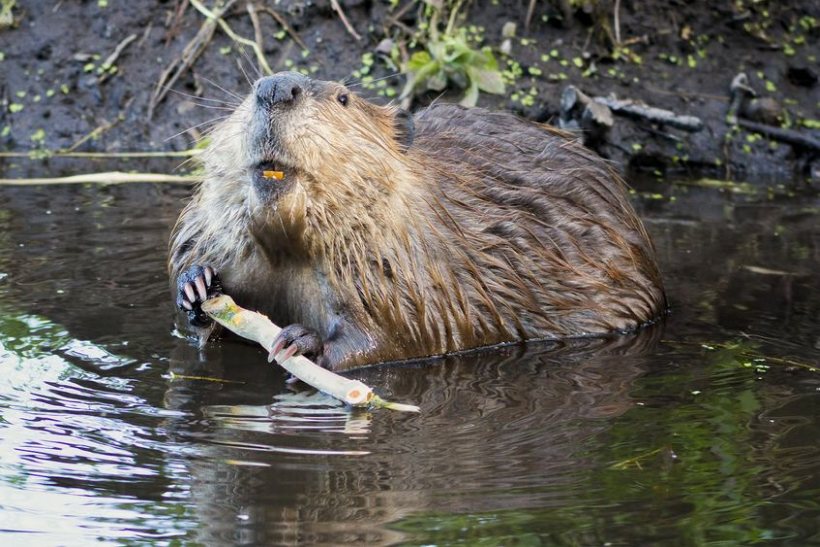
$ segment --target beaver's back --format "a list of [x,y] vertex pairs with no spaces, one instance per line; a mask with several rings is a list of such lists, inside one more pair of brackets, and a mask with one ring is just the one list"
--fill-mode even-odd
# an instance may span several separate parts
[[527,338],[575,336],[632,330],[657,318],[666,308],[661,279],[650,240],[627,198],[625,184],[605,161],[555,129],[521,120],[511,115],[439,104],[424,111],[416,117],[415,153],[427,156],[436,201],[453,221],[452,238],[476,264],[476,270],[462,275],[483,277],[490,297],[519,333]]

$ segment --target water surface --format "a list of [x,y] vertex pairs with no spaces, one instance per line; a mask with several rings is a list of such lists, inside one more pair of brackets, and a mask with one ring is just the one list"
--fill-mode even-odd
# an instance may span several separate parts
[[[666,543],[679,545],[776,543],[798,545],[820,542],[820,374],[816,370],[820,349],[820,201],[816,196],[759,193],[751,196],[663,184],[637,201],[657,246],[673,308],[668,321],[639,335],[569,344],[516,347],[413,366],[368,369],[351,374],[377,387],[383,396],[422,405],[421,415],[346,410],[321,395],[293,391],[255,348],[234,342],[217,343],[200,352],[171,335],[173,313],[163,264],[168,232],[189,188],[143,185],[99,187],[0,188],[0,529],[11,544],[77,545],[86,543],[248,545],[301,544],[629,545]],[[223,381],[180,379],[179,375],[215,378]]]

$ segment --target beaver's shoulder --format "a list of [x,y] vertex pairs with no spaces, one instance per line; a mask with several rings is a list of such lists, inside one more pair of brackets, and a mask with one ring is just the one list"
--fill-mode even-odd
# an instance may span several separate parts
[[520,155],[543,149],[546,143],[576,141],[573,135],[551,126],[526,120],[507,112],[498,112],[476,107],[470,108],[452,104],[435,104],[417,113],[415,117],[416,137],[420,144],[430,144],[436,141],[460,141],[464,144],[487,145],[492,144],[494,148],[502,147],[502,152],[515,152]]
[[415,118],[418,136],[426,136],[451,130],[463,131],[470,133],[491,136],[505,135],[512,131],[524,131],[524,136],[532,136],[541,135],[545,132],[560,138],[570,138],[571,134],[549,125],[530,121],[519,117],[509,112],[493,111],[479,107],[467,107],[456,104],[442,103],[436,103],[416,113]]
[[[579,139],[573,135],[551,126],[526,120],[509,113],[449,104],[436,104],[416,114],[415,119],[415,146],[434,157],[441,157],[450,162],[462,161],[468,164],[504,170],[499,175],[504,179],[515,177],[518,172],[536,172],[540,170],[549,172],[586,170],[596,172],[596,176],[605,176],[617,184],[619,180],[605,160],[582,145]],[[556,182],[568,179],[556,177]]]
[[644,240],[646,236],[627,199],[626,184],[607,161],[584,146],[577,137],[554,127],[522,119],[510,113],[490,111],[482,108],[468,108],[457,105],[442,104],[432,106],[416,114],[416,139],[414,144],[419,161],[437,164],[439,174],[453,173],[456,181],[440,176],[439,184],[444,187],[468,184],[495,203],[521,207],[524,200],[533,204],[537,217],[546,218],[564,203],[588,214],[615,215],[624,225],[625,232]]

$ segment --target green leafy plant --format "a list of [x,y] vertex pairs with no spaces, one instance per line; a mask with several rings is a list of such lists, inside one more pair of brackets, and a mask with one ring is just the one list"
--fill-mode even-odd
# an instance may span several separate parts
[[9,28],[14,25],[14,17],[12,11],[16,4],[16,0],[0,0],[0,29]]
[[[429,90],[441,91],[452,85],[467,90],[460,103],[466,106],[475,106],[480,91],[496,94],[504,94],[505,86],[496,60],[489,47],[479,48],[474,47],[465,29],[455,29],[455,20],[462,3],[458,0],[454,2],[435,2],[427,0],[423,10],[425,20],[419,26],[420,30],[415,37],[426,49],[413,53],[403,69],[409,78],[400,96],[404,99],[415,93],[422,93]],[[438,30],[438,21],[447,9],[449,12],[448,22],[443,34]]]

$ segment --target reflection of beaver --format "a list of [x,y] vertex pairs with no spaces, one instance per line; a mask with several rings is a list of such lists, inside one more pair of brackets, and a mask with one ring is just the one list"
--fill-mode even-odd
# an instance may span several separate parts
[[170,267],[179,305],[195,328],[208,325],[198,305],[204,297],[223,287],[243,306],[259,309],[287,328],[277,346],[311,355],[326,366],[339,370],[376,362],[427,356],[512,341],[594,335],[633,330],[657,318],[665,310],[665,297],[649,238],[628,202],[622,181],[603,160],[554,130],[505,114],[438,104],[410,118],[394,108],[376,106],[350,93],[341,84],[315,81],[291,72],[257,80],[252,95],[215,131],[204,159],[207,178],[179,219],[171,244]]

